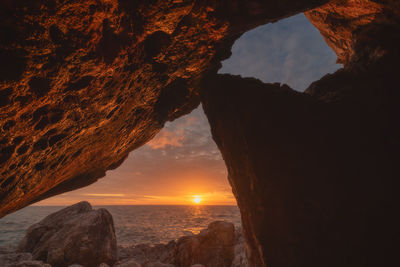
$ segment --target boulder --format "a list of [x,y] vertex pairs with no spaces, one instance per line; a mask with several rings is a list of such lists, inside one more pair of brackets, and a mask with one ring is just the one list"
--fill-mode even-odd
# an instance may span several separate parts
[[234,250],[234,258],[231,267],[248,267],[249,265],[247,258],[246,252],[247,246],[245,239],[242,233],[242,229],[240,228],[236,230],[236,238]]
[[211,223],[210,223],[207,229],[201,231],[198,235],[181,237],[177,242],[177,246],[175,258],[175,265],[181,267],[191,266],[194,264],[202,264],[208,267],[216,267],[231,266],[234,257],[235,235],[235,226],[231,223],[220,221],[216,221]]
[[91,206],[88,202],[81,202],[49,215],[38,223],[31,226],[27,231],[25,236],[18,246],[19,252],[31,252],[34,260],[42,260],[54,266],[61,267],[79,263],[87,267],[96,267],[103,262],[112,265],[117,259],[117,251],[115,231],[112,216],[107,210],[103,209],[93,210]]

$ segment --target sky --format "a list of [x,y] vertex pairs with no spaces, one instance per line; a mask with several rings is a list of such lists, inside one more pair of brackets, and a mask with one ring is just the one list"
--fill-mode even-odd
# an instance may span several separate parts
[[[56,196],[37,203],[34,205],[70,205],[83,200],[87,200],[93,205],[177,205],[195,204],[194,199],[201,199],[200,204],[217,205],[237,205],[227,178],[227,171],[220,153],[212,139],[208,123],[201,106],[191,113],[172,122],[167,122],[164,129],[149,143],[132,152],[119,168],[107,172],[106,176],[90,186]],[[290,18],[271,24],[264,25],[246,33],[234,43],[231,57],[224,61],[219,73],[228,73],[245,77],[254,77],[266,82],[279,82],[287,84],[297,91],[304,91],[311,83],[328,73],[332,73],[340,67],[336,62],[336,56],[326,44],[319,32],[306,18],[302,13]]]

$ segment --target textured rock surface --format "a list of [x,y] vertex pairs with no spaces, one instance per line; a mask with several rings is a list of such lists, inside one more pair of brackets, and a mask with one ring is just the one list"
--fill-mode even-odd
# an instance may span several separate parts
[[[378,1],[364,0],[334,0],[319,8],[314,9],[305,13],[309,19],[320,31],[329,46],[334,50],[338,57],[338,62],[343,63],[348,63],[351,59],[354,53],[354,47],[356,44],[357,40],[363,39],[363,32],[371,27],[371,25],[379,25],[379,27],[398,27],[398,21],[400,14],[400,2],[395,0],[382,0]],[[384,51],[370,51],[370,56],[373,57],[379,56]],[[375,38],[371,34],[368,38]]]
[[119,248],[118,253],[118,258],[121,264],[128,262],[133,259],[138,263],[143,265],[148,263],[155,262],[161,262],[166,264],[174,262],[176,246],[176,241],[171,241],[167,244],[160,244],[152,245],[142,244],[129,247],[123,247]]
[[0,15],[0,134],[0,216],[45,197],[90,184],[104,175],[106,170],[114,168],[124,160],[129,152],[151,139],[162,127],[166,120],[171,120],[192,110],[198,103],[196,88],[199,79],[204,71],[219,65],[219,60],[228,56],[232,42],[248,29],[306,9],[328,1],[324,0],[279,1],[235,1],[153,0],[102,0],[66,1],[2,0]]
[[233,224],[227,222],[217,221],[209,224],[208,228],[202,231],[198,235],[182,237],[177,242],[177,249],[175,257],[175,265],[179,267],[188,267],[194,264],[202,264],[209,267],[216,267],[231,266],[234,257],[235,235],[235,228]]
[[248,267],[249,265],[247,258],[246,251],[248,250],[246,242],[244,237],[242,233],[242,229],[240,228],[236,230],[236,238],[234,250],[234,257],[232,262],[231,267]]
[[32,253],[34,259],[41,260],[46,262],[54,266],[67,266],[76,263],[89,267],[92,266],[96,267],[102,263],[107,263],[111,265],[117,260],[117,253],[116,240],[112,216],[104,209],[93,210],[89,203],[85,202],[81,202],[49,215],[38,223],[31,226],[27,231],[26,235],[19,245],[18,251],[28,252]]
[[15,264],[20,262],[23,261],[31,260],[32,259],[32,255],[29,253],[19,253],[10,251],[6,253],[0,253],[0,266],[7,266],[11,264]]
[[149,245],[143,244],[130,247],[119,248],[118,255],[119,261],[116,266],[130,266],[136,263],[144,267],[154,267],[158,266],[163,267],[173,266],[184,267],[189,267],[196,264],[202,264],[207,267],[228,266],[233,266],[242,267],[247,265],[231,265],[235,256],[239,258],[244,257],[243,244],[240,232],[235,231],[235,227],[232,223],[220,221],[216,221],[209,224],[208,228],[201,231],[198,235],[186,236],[179,238],[177,242],[172,241],[167,244]]

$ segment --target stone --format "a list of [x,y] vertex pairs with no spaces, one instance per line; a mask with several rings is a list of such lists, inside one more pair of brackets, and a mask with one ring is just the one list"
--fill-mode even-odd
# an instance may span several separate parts
[[240,228],[236,230],[236,238],[234,250],[234,259],[233,259],[231,267],[248,267],[249,265],[247,258],[246,251],[248,249],[247,246],[245,239],[242,233],[242,229]]
[[93,266],[97,267],[99,264],[104,263],[111,265],[117,260],[117,253],[115,232],[112,217],[108,211],[104,209],[93,210],[91,206],[88,202],[81,202],[63,209],[48,216],[38,223],[29,227],[25,236],[18,246],[18,250],[22,252],[31,252],[34,260],[42,260],[52,265],[62,267],[77,263],[87,267]]
[[202,231],[197,235],[178,238],[175,259],[175,265],[184,267],[193,265],[194,264],[202,264],[208,267],[226,266],[230,266],[234,256],[235,234],[235,226],[231,223],[221,221],[217,221],[209,224],[208,228]]
[[173,263],[175,258],[176,242],[173,240],[166,244],[157,244],[155,245],[141,244],[124,248],[120,247],[118,253],[119,260],[121,261],[132,258],[140,264],[144,264],[150,262]]
[[32,259],[32,255],[29,253],[19,253],[7,251],[8,252],[0,254],[0,266],[7,266],[12,264],[16,264],[23,261],[28,261]]
[[126,260],[120,263],[117,263],[117,264],[113,266],[115,267],[141,267],[143,266],[134,259],[129,259],[127,260]]

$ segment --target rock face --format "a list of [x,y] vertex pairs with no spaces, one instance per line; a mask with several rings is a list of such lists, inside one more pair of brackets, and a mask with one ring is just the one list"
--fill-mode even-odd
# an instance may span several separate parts
[[[365,38],[361,35],[366,35],[370,38],[373,38],[373,35],[363,34],[364,31],[377,26],[380,28],[389,28],[398,26],[398,19],[400,15],[400,2],[395,0],[374,1],[368,0],[345,0],[347,1],[336,0],[328,3],[320,7],[304,13],[309,19],[319,30],[324,37],[328,45],[334,50],[338,57],[338,62],[348,64],[355,52],[354,45],[359,41]],[[373,53],[369,56],[378,56]]]
[[199,80],[204,72],[219,65],[220,59],[228,57],[231,45],[242,33],[254,27],[308,9],[328,0],[275,1],[223,1],[183,0],[165,1],[129,0],[15,1],[3,0],[0,15],[0,199],[0,217],[38,200],[92,183],[105,175],[105,171],[117,167],[126,157],[130,151],[146,143],[162,128],[165,121],[174,119],[190,111],[199,104],[198,87]]
[[[0,217],[43,198],[90,184],[121,163],[130,151],[150,140],[162,127],[164,123],[190,111],[198,104],[200,95],[212,129],[213,136],[226,162],[230,180],[241,210],[245,236],[248,243],[251,266],[399,266],[394,241],[398,237],[395,212],[400,202],[394,191],[398,188],[400,131],[397,123],[399,111],[398,69],[400,40],[400,2],[396,0],[312,0],[290,1],[275,0],[189,1],[101,0],[65,1],[3,0],[0,18]],[[286,86],[264,84],[256,80],[216,75],[221,60],[228,57],[231,45],[245,30],[304,11],[345,64],[343,69],[314,83],[305,94],[296,93]]]
[[[210,123],[213,137],[221,151],[228,169],[229,179],[241,210],[244,232],[251,252],[249,260],[253,266],[369,266],[399,264],[399,260],[394,251],[398,217],[393,211],[400,203],[399,195],[395,190],[399,185],[400,170],[397,163],[400,159],[400,127],[398,123],[400,92],[397,88],[399,72],[397,65],[400,60],[398,50],[386,50],[389,56],[369,65],[360,62],[325,77],[311,85],[306,93],[297,93],[285,85],[263,83],[254,79],[244,79],[237,76],[223,75],[212,75],[204,81],[202,99],[204,109]],[[400,47],[399,37],[391,38]],[[399,32],[392,32],[393,36],[400,36]],[[356,56],[364,51],[356,51]]]
[[233,224],[221,221],[217,221],[210,224],[207,229],[200,232],[200,234],[193,236],[188,236],[180,238],[177,242],[177,249],[175,257],[175,265],[179,267],[188,267],[194,264],[202,264],[208,267],[221,267],[225,266],[227,267],[231,266],[234,257],[235,235],[235,228]]
[[22,252],[29,252],[33,254],[33,259],[45,261],[53,266],[58,266],[62,267],[77,263],[88,267],[92,266],[96,267],[103,262],[112,265],[117,259],[117,252],[115,232],[112,217],[106,209],[93,210],[89,203],[85,202],[81,202],[61,210],[48,216],[40,222],[31,226],[27,231],[26,235],[19,245],[18,250]]

